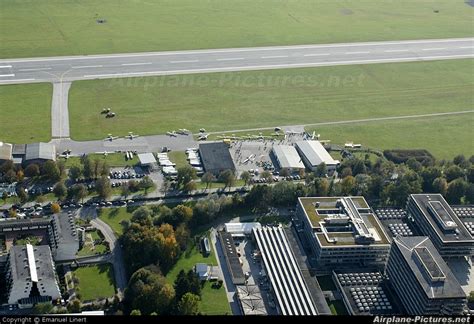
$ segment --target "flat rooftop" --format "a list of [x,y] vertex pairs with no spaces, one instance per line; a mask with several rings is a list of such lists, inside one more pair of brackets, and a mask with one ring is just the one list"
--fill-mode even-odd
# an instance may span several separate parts
[[441,194],[413,194],[409,197],[413,199],[425,218],[441,239],[446,242],[474,241],[474,237],[470,233],[458,216],[445,200]]
[[300,169],[304,169],[305,167],[300,156],[294,146],[288,145],[275,145],[273,148],[273,153],[277,158],[280,168]]
[[53,266],[50,247],[47,245],[35,246],[29,245],[23,246],[13,246],[10,250],[10,259],[12,263],[10,264],[13,280],[18,280],[32,282],[37,282],[44,279],[55,279],[55,274]]
[[467,298],[459,283],[428,237],[422,236],[415,237],[398,237],[394,238],[394,243],[398,248],[423,290],[430,299],[443,298]]
[[[374,237],[370,244],[390,244],[390,241],[381,224],[370,208],[364,198],[360,196],[354,197],[305,197],[299,198],[299,202],[303,208],[313,228],[314,234],[322,246],[327,246],[362,245],[360,237]],[[338,206],[338,201],[342,203],[343,207]]]
[[339,164],[339,160],[334,160],[321,143],[318,141],[310,140],[312,141],[299,141],[295,143],[300,152],[305,156],[308,161],[312,166],[316,166],[324,162],[327,165],[335,165]]

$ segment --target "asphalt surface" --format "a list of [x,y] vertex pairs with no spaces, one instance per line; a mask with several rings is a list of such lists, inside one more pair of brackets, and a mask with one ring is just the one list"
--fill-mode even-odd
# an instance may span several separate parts
[[70,138],[69,124],[68,103],[68,95],[71,84],[71,82],[56,82],[53,84],[52,107],[51,115],[52,117],[52,138]]
[[224,49],[117,54],[101,55],[0,60],[0,84],[43,82],[68,82],[79,80],[162,75],[254,70],[325,66],[436,60],[468,58],[474,57],[474,38],[421,40],[356,43],[317,45],[282,46],[268,47]]

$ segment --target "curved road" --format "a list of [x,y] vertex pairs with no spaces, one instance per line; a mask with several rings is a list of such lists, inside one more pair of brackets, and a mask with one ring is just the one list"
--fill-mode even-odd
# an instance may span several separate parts
[[81,80],[144,76],[255,70],[324,66],[436,60],[467,58],[474,58],[474,38],[458,38],[456,39],[438,39],[335,44],[261,47],[205,50],[178,51],[100,55],[0,60],[0,84],[43,82],[69,82]]

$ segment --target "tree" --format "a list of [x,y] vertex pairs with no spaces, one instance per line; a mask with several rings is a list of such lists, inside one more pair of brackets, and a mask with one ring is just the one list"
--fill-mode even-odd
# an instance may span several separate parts
[[65,171],[66,169],[64,160],[60,160],[56,162],[59,172],[60,176],[60,178],[63,178],[65,175]]
[[153,188],[155,187],[155,183],[154,182],[149,176],[145,176],[140,182],[140,188],[141,188],[145,191],[145,195],[147,194],[148,190]]
[[273,200],[275,205],[284,206],[288,206],[296,204],[297,197],[296,196],[296,185],[292,182],[286,181],[282,181],[274,185],[272,189]]
[[245,203],[249,206],[253,208],[257,212],[262,213],[268,210],[271,205],[273,197],[272,191],[270,187],[266,185],[260,186],[254,186],[250,191],[245,197]]
[[80,300],[76,298],[75,297],[67,306],[67,308],[70,313],[80,313],[81,311],[82,305]]
[[82,200],[88,196],[88,191],[84,184],[77,184],[71,187],[72,195],[75,201],[79,201],[83,202],[84,201]]
[[174,288],[177,300],[179,300],[187,293],[191,293],[197,296],[201,296],[201,287],[200,280],[196,273],[192,269],[187,272],[181,270],[175,280],[174,284]]
[[4,180],[8,183],[12,183],[17,181],[18,179],[16,172],[12,169],[10,169],[4,173]]
[[460,203],[462,198],[465,194],[467,189],[468,189],[468,186],[466,181],[460,178],[457,179],[450,182],[449,182],[446,194],[446,200],[451,204],[458,204]]
[[106,177],[101,177],[101,178],[97,180],[95,186],[100,198],[105,199],[107,199],[111,194],[111,189],[110,180]]
[[467,180],[472,183],[474,183],[474,165],[473,165],[468,169],[467,174]]
[[5,190],[2,194],[2,198],[4,202],[5,205],[8,198],[8,194]]
[[110,168],[107,162],[106,161],[102,161],[104,162],[101,164],[99,175],[100,173],[100,176],[108,176],[110,171]]
[[178,303],[177,307],[179,316],[180,315],[195,315],[199,314],[199,302],[200,298],[197,296],[191,293],[186,293],[186,294],[182,296],[182,297]]
[[356,181],[354,177],[352,176],[347,176],[341,181],[341,185],[342,195],[350,195],[352,194],[354,190],[356,185]]
[[187,184],[188,183],[192,180],[193,180],[197,179],[196,170],[192,167],[190,165],[186,165],[186,166],[178,168],[177,173],[177,180],[178,186]]
[[83,172],[81,167],[79,166],[72,166],[69,170],[69,178],[75,182],[76,181],[81,177],[82,173]]
[[431,187],[432,188],[431,192],[438,193],[439,193],[444,196],[445,196],[447,192],[448,184],[446,180],[442,177],[437,177],[439,178],[434,179],[432,184]]
[[467,188],[466,189],[465,194],[465,198],[468,203],[473,204],[474,204],[474,185],[473,183],[469,183]]
[[433,185],[434,179],[442,177],[442,172],[440,168],[438,167],[432,166],[434,167],[428,167],[423,169],[420,173],[421,177],[422,177],[423,181],[422,187],[424,192],[431,192],[434,190]]
[[178,205],[172,209],[172,213],[174,217],[175,221],[173,225],[177,225],[181,223],[189,223],[191,220],[193,216],[193,212],[192,208],[189,207],[184,205]]
[[93,174],[95,179],[97,179],[99,177],[101,168],[101,161],[99,159],[95,159],[92,164],[93,166]]
[[42,173],[48,180],[53,181],[57,181],[59,180],[61,175],[58,167],[55,161],[49,160],[43,164],[42,169]]
[[359,174],[363,174],[367,173],[367,169],[364,161],[360,159],[357,158],[350,161],[352,161],[352,172],[353,176],[357,176]]
[[452,165],[445,170],[445,176],[448,182],[448,183],[458,178],[464,177],[464,173],[462,169],[458,166],[456,165]]
[[460,154],[460,155],[455,156],[453,160],[453,162],[454,164],[462,167],[467,161],[466,157],[464,155]]
[[61,181],[56,184],[53,189],[53,192],[58,199],[61,200],[62,200],[66,197],[67,193],[67,188],[64,183],[64,182]]
[[160,315],[169,313],[170,306],[175,296],[173,287],[167,283],[165,278],[159,271],[158,267],[147,267],[138,269],[132,276],[125,291],[125,301],[129,308],[132,309],[139,310],[142,314],[147,315],[155,312]]
[[323,197],[328,195],[329,189],[329,183],[327,179],[323,178],[315,178],[313,183],[311,195]]
[[36,314],[40,315],[43,314],[48,314],[52,313],[53,307],[53,305],[49,302],[43,302],[35,305],[33,309],[33,313]]
[[40,204],[45,202],[46,201],[46,197],[44,195],[40,195],[36,197],[35,201],[38,203],[40,203]]
[[130,193],[130,189],[128,183],[124,183],[121,188],[121,194],[126,200],[127,198],[128,197]]
[[271,173],[267,170],[266,170],[262,172],[260,176],[263,180],[264,178],[266,182],[271,183],[273,182],[273,177]]
[[350,167],[347,167],[343,168],[340,174],[340,178],[342,178],[342,179],[348,176],[352,176],[352,169]]
[[51,211],[54,215],[55,214],[59,213],[61,209],[59,204],[57,203],[52,203],[51,207]]
[[185,184],[183,188],[184,191],[187,192],[191,192],[196,190],[197,189],[197,185],[195,181],[192,180],[186,183]]
[[279,175],[280,173],[280,176],[284,177],[288,177],[290,175],[290,171],[286,168],[282,169],[281,168]]
[[27,166],[25,170],[25,175],[28,177],[35,177],[40,175],[40,169],[38,165],[33,163]]
[[140,310],[139,309],[135,309],[131,311],[130,314],[132,316],[140,316],[142,315]]
[[28,195],[26,191],[23,187],[18,187],[17,189],[17,193],[18,197],[23,205],[28,199]]
[[327,167],[325,163],[323,162],[318,165],[315,171],[315,175],[318,177],[326,177],[327,173]]
[[83,169],[83,174],[85,178],[89,179],[93,177],[94,173],[94,168],[90,159],[88,156],[86,156],[82,159]]
[[175,233],[176,240],[178,243],[182,251],[186,250],[188,241],[189,241],[190,237],[190,232],[186,224],[182,223],[176,228]]
[[468,302],[472,303],[473,301],[474,303],[474,291],[471,291],[469,294],[468,298]]
[[131,221],[138,224],[146,226],[146,225],[150,226],[152,223],[150,210],[145,206],[141,206],[133,212],[132,216]]
[[245,186],[248,186],[249,182],[251,178],[251,174],[247,171],[243,171],[240,177],[244,182]]
[[416,172],[420,172],[421,171],[423,167],[421,163],[414,158],[412,158],[414,157],[410,158],[406,161],[406,165],[412,170]]
[[208,189],[210,184],[214,181],[215,181],[215,177],[212,173],[208,172],[206,172],[201,178],[201,182],[205,183],[206,185],[206,189]]
[[231,187],[235,184],[235,176],[232,170],[223,170],[219,175],[219,182],[225,183],[223,184],[225,185],[224,189],[228,187],[230,188]]

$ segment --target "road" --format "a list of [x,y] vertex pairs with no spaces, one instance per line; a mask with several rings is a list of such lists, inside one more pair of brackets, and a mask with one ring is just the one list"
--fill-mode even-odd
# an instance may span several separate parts
[[109,243],[110,250],[112,254],[113,263],[117,293],[121,299],[123,296],[123,292],[127,285],[127,278],[125,273],[124,264],[122,253],[120,245],[116,244],[117,240],[110,226],[98,218],[94,218],[96,219],[91,220],[91,225],[101,231],[104,236],[105,240]]
[[474,38],[397,41],[314,45],[282,46],[247,48],[178,51],[100,55],[0,60],[0,84],[43,82],[69,82],[81,80],[145,76],[254,70],[343,65],[419,61],[466,58],[474,58]]

